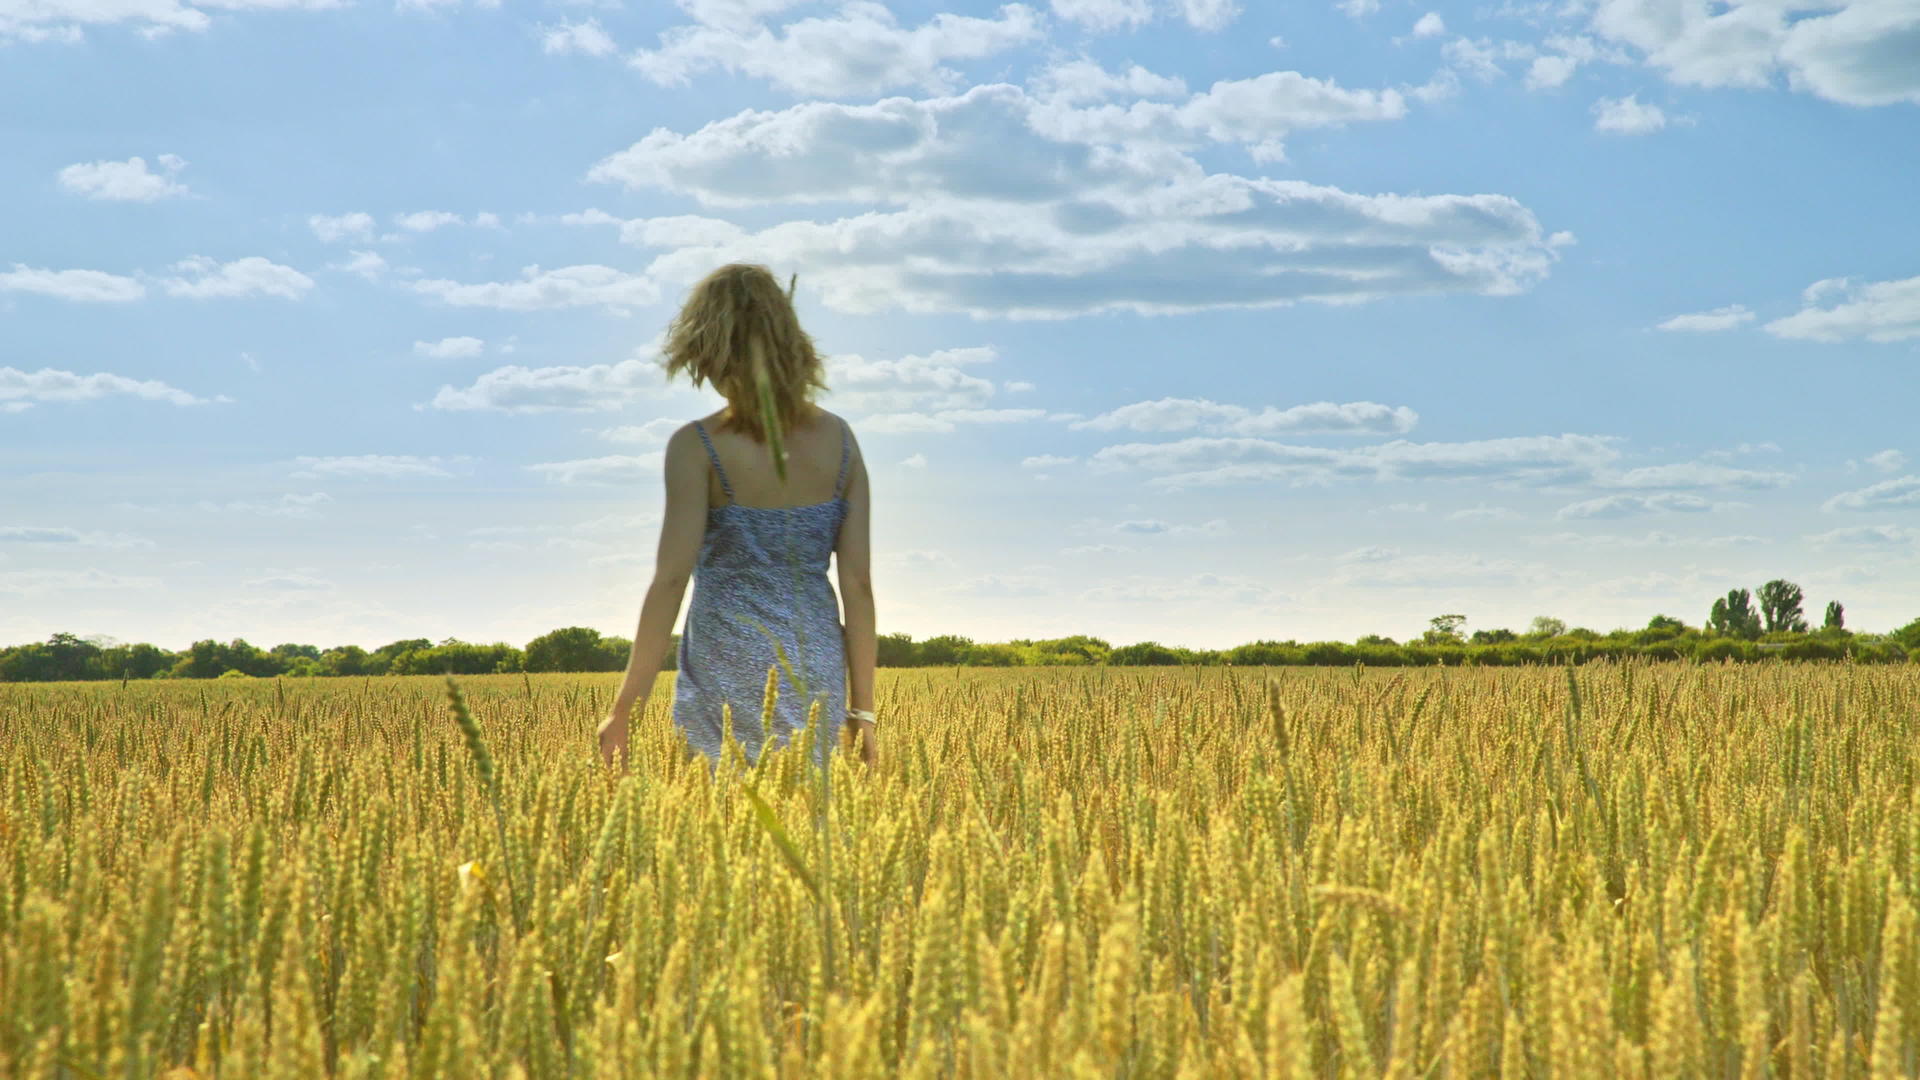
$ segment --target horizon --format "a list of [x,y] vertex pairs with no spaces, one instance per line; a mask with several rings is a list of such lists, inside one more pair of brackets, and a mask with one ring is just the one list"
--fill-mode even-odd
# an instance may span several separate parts
[[1519,632],[1538,614],[1606,633],[1664,614],[1701,626],[1715,597],[1777,577],[1801,584],[1809,621],[1838,599],[1851,627],[1896,628],[1920,616],[1920,446],[1904,395],[1920,360],[1920,216],[1912,213],[1920,66],[1885,60],[1920,40],[1920,13],[1847,0],[1792,14],[1746,0],[1708,16],[1677,0],[1587,0],[1485,7],[1347,0],[1287,12],[1233,0],[1055,0],[1024,4],[682,0],[676,5],[261,2],[97,8],[86,0],[0,1],[1,87],[37,110],[9,119],[0,186],[14,210],[0,274],[0,646],[69,633],[130,643],[379,644],[410,638],[521,642],[572,624],[629,639],[653,564],[664,434],[720,401],[659,375],[656,343],[691,282],[721,261],[759,261],[798,280],[797,307],[827,361],[825,406],[851,420],[872,475],[876,594],[884,632],[997,641],[1077,635],[1196,648],[1418,635],[1440,613]]

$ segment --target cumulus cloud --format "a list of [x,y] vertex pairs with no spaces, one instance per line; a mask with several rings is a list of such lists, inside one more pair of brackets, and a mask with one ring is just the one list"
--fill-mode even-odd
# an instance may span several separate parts
[[1205,399],[1165,398],[1131,404],[1069,425],[1077,429],[1109,430],[1124,429],[1144,432],[1179,431],[1201,428],[1229,434],[1263,436],[1290,434],[1396,434],[1408,432],[1417,424],[1418,414],[1407,406],[1391,407],[1371,402],[1332,403],[1323,401],[1280,409],[1268,405],[1257,412],[1244,406],[1218,403]]
[[79,374],[68,371],[45,368],[32,372],[10,367],[0,367],[0,410],[16,412],[42,402],[70,402],[91,400],[114,395],[123,395],[181,406],[205,404],[208,400],[155,380],[140,380],[110,373]]
[[1793,476],[1785,472],[1744,469],[1706,463],[1672,463],[1617,471],[1600,469],[1592,479],[1600,487],[1636,489],[1701,489],[1724,488],[1761,489],[1780,487],[1791,483]]
[[174,264],[172,269],[182,275],[162,279],[161,286],[168,295],[190,299],[242,298],[253,296],[273,296],[297,300],[315,285],[313,280],[295,269],[274,263],[261,256],[246,257],[222,264],[210,257],[195,255]]
[[874,203],[886,209],[824,221],[798,219],[750,232],[707,217],[656,230],[623,224],[622,237],[664,250],[647,269],[662,286],[683,287],[719,262],[748,259],[793,267],[830,307],[845,311],[965,312],[978,317],[1057,318],[1115,309],[1154,313],[1281,305],[1307,300],[1342,304],[1401,294],[1464,292],[1498,295],[1522,291],[1545,274],[1558,254],[1531,211],[1501,195],[1361,195],[1298,181],[1208,174],[1186,151],[1214,142],[1246,145],[1256,156],[1276,157],[1289,130],[1399,117],[1406,105],[1396,91],[1349,90],[1290,71],[1221,82],[1180,102],[1145,101],[1078,108],[1007,85],[979,86],[953,98],[889,99],[869,105],[807,104],[773,112],[746,112],[686,134],[661,129],[593,166],[588,179],[687,195],[713,207],[779,203]]
[[1192,437],[1174,442],[1119,444],[1100,449],[1090,459],[1095,468],[1132,469],[1161,473],[1149,482],[1162,487],[1211,486],[1281,480],[1297,485],[1330,483],[1342,477],[1377,480],[1474,479],[1524,484],[1577,482],[1588,479],[1619,456],[1614,437],[1567,434],[1442,443],[1416,443],[1404,440],[1351,449],[1304,447],[1253,437]]
[[149,539],[129,534],[100,531],[84,531],[66,527],[0,526],[0,544],[16,543],[112,549],[151,548],[155,544]]
[[1663,331],[1716,332],[1735,328],[1753,320],[1754,313],[1742,305],[1735,304],[1702,312],[1678,315],[1659,323],[1656,328]]
[[213,22],[201,8],[234,10],[319,9],[343,6],[343,0],[201,0],[197,5],[171,0],[14,0],[0,4],[0,44],[12,38],[27,42],[52,41],[75,44],[85,39],[85,29],[124,22],[144,37],[156,39],[176,31],[201,32]]
[[81,269],[56,270],[30,267],[15,262],[11,271],[0,272],[0,292],[22,292],[81,302],[129,302],[145,297],[145,287],[136,279],[100,271]]
[[330,476],[353,478],[445,477],[452,475],[444,466],[470,460],[463,456],[446,457],[430,456],[365,454],[348,456],[299,456],[292,461],[295,468],[291,475],[303,478]]
[[1252,604],[1284,602],[1287,598],[1265,583],[1251,578],[1206,572],[1174,578],[1136,575],[1096,585],[1080,593],[1080,599],[1096,602],[1163,604]]
[[857,422],[863,430],[879,433],[948,433],[960,425],[1026,422],[1047,417],[1044,409],[994,407],[995,383],[966,369],[996,361],[997,350],[985,346],[942,350],[923,355],[910,355],[890,360],[871,360],[854,353],[832,357],[827,360],[827,382],[833,389],[831,400],[834,407],[862,416]]
[[1795,314],[1766,323],[1763,329],[1777,337],[1824,342],[1866,341],[1884,343],[1920,338],[1920,276],[1905,279],[1858,283],[1845,278],[1821,280],[1802,293],[1807,306]]
[[1920,476],[1909,475],[1880,482],[1863,488],[1833,496],[1822,505],[1826,511],[1850,510],[1861,511],[1895,508],[1920,507]]
[[308,219],[309,228],[319,240],[325,243],[333,243],[345,240],[372,240],[375,223],[371,215],[364,212],[351,212],[333,216],[317,214],[310,215]]
[[664,373],[655,352],[649,347],[626,359],[609,364],[552,366],[537,368],[508,365],[483,374],[468,388],[443,387],[425,407],[452,411],[486,410],[522,413],[557,411],[606,411],[616,409],[640,397],[665,391]]
[[982,58],[1043,37],[1042,24],[1035,10],[1018,3],[1005,5],[991,18],[943,13],[916,27],[903,27],[886,5],[870,0],[849,0],[834,15],[796,20],[776,30],[749,20],[705,22],[670,28],[660,34],[660,48],[636,50],[629,58],[630,65],[652,81],[665,86],[685,85],[692,76],[713,67],[762,79],[798,97],[840,97],[879,94],[908,87],[936,91],[953,88],[961,77],[947,62]]
[[1590,109],[1595,117],[1594,128],[1599,131],[1614,134],[1630,135],[1647,134],[1658,131],[1667,126],[1668,120],[1663,110],[1655,105],[1639,102],[1635,94],[1619,99],[1599,98]]
[[1896,449],[1889,448],[1875,453],[1865,458],[1867,464],[1883,472],[1897,472],[1907,464],[1908,458],[1904,453]]
[[647,445],[664,445],[674,431],[682,425],[683,421],[673,418],[657,418],[638,425],[624,425],[599,430],[598,435],[604,440],[616,443]]
[[1652,514],[1677,513],[1697,513],[1730,508],[1736,504],[1717,504],[1700,496],[1677,492],[1662,492],[1649,495],[1617,494],[1584,500],[1561,507],[1554,515],[1561,520],[1619,518]]
[[346,261],[328,264],[328,268],[352,273],[370,282],[379,281],[385,274],[389,267],[385,259],[377,253],[369,251],[354,250]]
[[1443,18],[1436,12],[1431,11],[1422,15],[1415,23],[1412,29],[1412,36],[1419,38],[1435,37],[1445,33],[1446,29]]
[[542,44],[544,52],[555,55],[578,54],[598,57],[609,55],[617,50],[617,46],[594,17],[581,22],[562,21],[558,26],[542,27]]
[[611,455],[592,458],[527,465],[528,470],[542,475],[552,482],[569,485],[598,485],[638,483],[658,479],[664,457],[662,450],[635,455]]
[[330,495],[322,492],[287,493],[271,499],[237,500],[222,502],[203,500],[195,503],[195,509],[207,513],[233,513],[299,519],[315,519],[321,516],[319,508],[333,501]]
[[484,350],[484,340],[468,336],[445,337],[437,342],[417,341],[413,342],[413,351],[415,355],[437,359],[462,359],[480,356]]
[[1111,31],[1123,28],[1136,28],[1153,20],[1154,12],[1149,0],[1051,0],[1050,9],[1056,17],[1081,24],[1094,31]]
[[1330,584],[1371,588],[1451,589],[1456,588],[1527,585],[1536,586],[1552,582],[1558,575],[1551,569],[1539,564],[1476,555],[1428,554],[1401,555],[1392,549],[1364,549],[1341,561],[1330,576]]
[[1061,467],[1077,463],[1079,459],[1075,456],[1068,456],[1044,454],[1024,457],[1020,463],[1020,467],[1028,469],[1044,469]]
[[29,570],[0,572],[0,594],[34,596],[73,591],[104,590],[117,591],[158,589],[161,583],[155,578],[120,575],[97,569],[68,570],[35,569]]
[[463,283],[442,279],[423,279],[410,282],[407,287],[421,294],[437,297],[449,305],[523,311],[602,306],[617,315],[625,316],[635,307],[653,303],[659,296],[659,287],[645,275],[636,275],[602,265],[579,265],[544,271],[537,264],[522,268],[520,281]]
[[135,156],[125,161],[100,161],[68,165],[59,171],[56,178],[64,190],[95,200],[149,202],[188,195],[188,188],[173,179],[188,163],[175,154],[160,154],[157,160],[161,170],[157,173],[150,170],[144,157]]
[[1179,11],[1188,24],[1195,29],[1207,32],[1213,32],[1223,30],[1240,16],[1241,10],[1236,0],[1178,0]]
[[1911,548],[1920,543],[1920,529],[1895,525],[1845,527],[1807,536],[1807,542],[1822,548]]
[[1920,102],[1920,66],[1910,61],[1920,50],[1920,9],[1904,0],[1834,0],[1817,3],[1783,3],[1778,0],[1731,0],[1719,5],[1690,0],[1601,0],[1587,8],[1594,33],[1635,50],[1646,64],[1662,71],[1675,83],[1698,86],[1763,88],[1784,72],[1788,87],[1845,105],[1872,106]]

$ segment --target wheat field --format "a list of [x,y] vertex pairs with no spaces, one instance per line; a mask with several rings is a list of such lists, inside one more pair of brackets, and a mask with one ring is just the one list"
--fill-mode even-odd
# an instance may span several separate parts
[[635,725],[634,762],[624,775],[599,764],[591,735],[619,676],[474,676],[457,682],[471,723],[461,726],[446,681],[428,678],[0,685],[0,1075],[11,1077],[1705,1077],[1912,1077],[1920,1063],[1920,809],[1914,780],[1920,669],[1783,663],[1736,667],[1635,663],[1568,668],[915,670],[881,673],[881,767],[838,756],[824,777],[795,749],[709,769],[680,755],[661,690]]

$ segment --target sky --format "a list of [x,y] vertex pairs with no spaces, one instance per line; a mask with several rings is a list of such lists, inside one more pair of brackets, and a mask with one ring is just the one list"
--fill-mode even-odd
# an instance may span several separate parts
[[800,316],[827,358],[826,407],[850,418],[869,463],[880,631],[999,640],[1080,633],[1183,645],[1417,635],[1439,613],[1521,630],[1537,614],[1604,631],[1668,614],[1699,625],[1716,595],[1783,577],[1803,585],[1811,619],[1839,599],[1852,629],[1883,632],[1920,616],[1920,188],[1920,0],[1578,0],[1467,5],[1386,0],[1047,0],[1003,5],[913,0],[409,0],[0,0],[0,404],[0,645],[67,632],[181,648],[198,639],[374,645],[404,637],[516,643],[567,624],[630,636],[653,565],[664,435],[720,401],[662,376],[656,347],[691,283],[729,260],[796,275]]

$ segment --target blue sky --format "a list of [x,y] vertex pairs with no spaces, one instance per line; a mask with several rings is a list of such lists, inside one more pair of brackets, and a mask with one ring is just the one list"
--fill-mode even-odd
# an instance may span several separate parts
[[33,105],[1,114],[0,349],[0,644],[67,631],[182,647],[198,637],[374,645],[407,635],[516,642],[569,623],[630,634],[655,549],[662,435],[718,402],[660,378],[654,344],[693,279],[734,258],[798,274],[801,314],[829,359],[829,406],[853,419],[870,463],[882,630],[995,639],[1081,632],[1200,646],[1416,633],[1442,611],[1517,629],[1542,613],[1605,631],[1666,612],[1699,624],[1716,594],[1784,576],[1805,586],[1810,616],[1838,598],[1856,629],[1887,630],[1920,614],[1920,445],[1912,418],[1920,342],[1920,3],[1638,0],[1468,6],[1371,0],[1283,7],[1232,0],[1042,0],[1024,5],[770,0],[480,4],[0,0],[0,97]]

